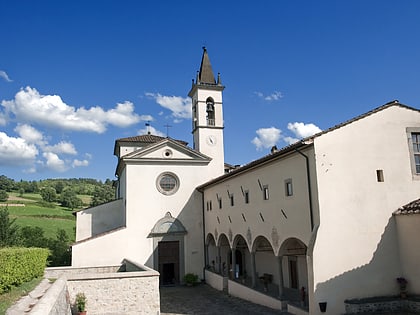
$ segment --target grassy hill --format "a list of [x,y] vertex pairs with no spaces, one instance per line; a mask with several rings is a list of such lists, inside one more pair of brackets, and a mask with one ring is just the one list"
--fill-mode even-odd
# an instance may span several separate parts
[[[1,204],[3,205],[7,205],[9,212],[11,218],[16,218],[16,222],[20,227],[29,226],[33,227],[37,226],[43,229],[46,237],[50,237],[54,238],[58,229],[64,229],[72,242],[75,240],[75,227],[76,221],[71,209],[63,207],[58,204],[52,203],[45,203],[42,199],[41,195],[35,193],[18,195],[20,194],[11,192],[7,201]],[[89,205],[91,196],[82,195],[77,197],[82,199],[84,205]]]

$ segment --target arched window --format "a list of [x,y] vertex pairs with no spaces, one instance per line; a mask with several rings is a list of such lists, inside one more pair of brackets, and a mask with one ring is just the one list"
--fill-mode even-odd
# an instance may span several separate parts
[[214,101],[210,96],[206,101],[207,122],[207,125],[210,126],[214,126],[215,124],[215,114]]

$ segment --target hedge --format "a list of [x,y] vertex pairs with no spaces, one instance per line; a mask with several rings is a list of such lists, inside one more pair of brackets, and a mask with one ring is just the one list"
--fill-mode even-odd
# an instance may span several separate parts
[[17,286],[32,279],[43,275],[49,253],[49,249],[39,248],[0,248],[0,294],[9,291],[12,286]]

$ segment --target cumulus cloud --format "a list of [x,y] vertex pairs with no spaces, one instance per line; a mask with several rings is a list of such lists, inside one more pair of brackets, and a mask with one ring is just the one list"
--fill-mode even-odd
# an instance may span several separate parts
[[73,168],[83,166],[87,166],[89,165],[89,161],[87,160],[81,160],[75,159],[72,164],[72,166]]
[[63,141],[62,141],[57,144],[50,146],[46,146],[44,149],[45,152],[50,152],[58,154],[62,154],[75,155],[77,154],[77,152],[73,144],[69,142]]
[[270,148],[276,144],[279,140],[281,135],[281,130],[274,127],[269,127],[271,128],[261,128],[256,131],[257,135],[252,141],[252,142],[256,147],[257,150],[261,150],[264,148]]
[[268,95],[265,95],[261,92],[257,92],[259,91],[255,92],[254,92],[258,97],[266,101],[277,101],[284,97],[283,96],[281,92],[277,91],[275,91],[272,93]]
[[4,116],[4,114],[0,112],[0,126],[5,126],[7,123],[7,118],[5,114]]
[[37,144],[44,144],[44,140],[43,139],[44,137],[42,133],[33,127],[29,125],[25,124],[18,124],[16,128],[14,129],[17,134],[28,143]]
[[146,96],[152,98],[161,106],[171,111],[173,116],[177,122],[183,119],[188,119],[192,117],[191,98],[183,98],[179,96],[165,96],[158,93],[151,93],[147,92],[149,93],[145,93]]
[[306,124],[302,122],[296,122],[292,123],[288,123],[287,128],[289,130],[297,137],[300,138],[305,138],[313,135],[322,131],[320,128],[315,125],[311,123]]
[[166,137],[166,134],[156,129],[152,126],[149,126],[139,130],[138,133],[139,135],[143,135],[148,133],[149,132],[153,135],[164,137]]
[[67,170],[68,170],[68,166],[66,164],[64,160],[60,159],[58,155],[54,153],[50,152],[45,152],[44,151],[43,156],[46,160],[46,167],[51,170],[58,172],[63,172]]
[[0,132],[0,165],[26,165],[30,164],[34,162],[39,152],[36,146],[27,142],[23,138],[9,137],[5,132]]
[[6,108],[6,112],[14,114],[19,121],[23,122],[32,123],[31,122],[42,125],[69,130],[102,133],[106,131],[108,125],[113,125],[119,127],[126,127],[134,124],[142,120],[149,120],[150,116],[140,116],[134,113],[134,105],[130,102],[118,103],[116,107],[109,110],[105,110],[98,106],[87,109],[83,107],[77,108],[68,105],[57,95],[42,95],[34,88],[28,87],[21,89],[15,96],[14,100],[2,100],[1,105]]
[[6,72],[2,70],[0,70],[0,78],[4,79],[6,82],[12,82],[12,80],[11,80]]

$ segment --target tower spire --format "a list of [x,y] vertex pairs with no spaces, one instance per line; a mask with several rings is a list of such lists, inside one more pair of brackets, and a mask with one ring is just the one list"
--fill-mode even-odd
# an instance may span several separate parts
[[199,73],[198,80],[199,78],[199,82],[196,83],[212,84],[216,84],[215,78],[213,73],[212,68],[206,47],[203,47],[203,53]]

